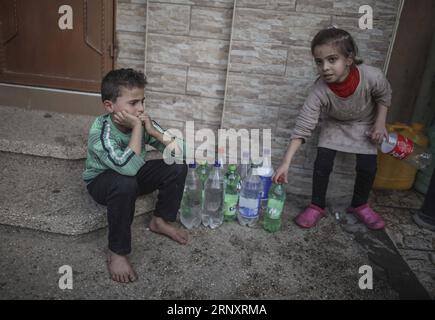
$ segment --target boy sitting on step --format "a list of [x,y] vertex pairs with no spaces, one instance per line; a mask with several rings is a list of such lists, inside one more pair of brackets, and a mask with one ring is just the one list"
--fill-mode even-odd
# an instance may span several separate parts
[[165,235],[182,244],[186,244],[188,240],[187,233],[168,223],[175,221],[182,197],[187,170],[186,164],[168,164],[163,160],[145,160],[146,154],[145,147],[147,143],[162,152],[167,148],[180,153],[180,148],[174,140],[164,139],[164,135],[152,125],[151,118],[144,111],[144,90],[146,79],[143,73],[130,69],[120,69],[109,72],[102,81],[101,90],[102,101],[107,114],[97,117],[89,132],[86,166],[83,176],[90,194],[97,203],[107,206],[107,214],[109,231],[108,238],[108,267],[111,277],[115,281],[125,283],[135,281],[137,276],[127,257],[131,250],[131,227],[135,210],[135,203],[137,196],[159,190],[158,199],[154,214],[149,225],[151,231]]

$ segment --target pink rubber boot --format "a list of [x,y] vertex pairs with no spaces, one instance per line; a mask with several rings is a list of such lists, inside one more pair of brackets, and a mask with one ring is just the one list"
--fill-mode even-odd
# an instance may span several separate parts
[[362,222],[370,229],[375,230],[379,230],[384,228],[385,227],[385,223],[383,219],[372,209],[370,208],[368,204],[366,204],[356,208],[352,208],[352,207],[347,210],[348,213],[352,213],[356,218]]
[[324,217],[325,215],[325,210],[313,204],[310,204],[305,210],[296,217],[294,221],[298,225],[303,228],[310,228],[316,225],[320,219]]

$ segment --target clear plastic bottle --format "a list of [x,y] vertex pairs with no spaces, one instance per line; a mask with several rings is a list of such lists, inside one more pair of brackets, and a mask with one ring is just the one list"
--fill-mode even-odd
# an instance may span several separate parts
[[239,197],[238,186],[240,182],[240,177],[237,171],[237,166],[234,164],[230,164],[226,173],[224,183],[225,181],[224,204],[224,221],[231,221],[236,220],[237,206]]
[[241,225],[251,227],[255,226],[259,218],[260,193],[262,192],[262,182],[256,171],[259,166],[255,164],[251,164],[251,169],[246,177],[242,183],[242,186],[239,199],[239,207],[237,217],[238,221]]
[[415,143],[410,139],[402,135],[395,132],[391,132],[389,133],[388,142],[385,137],[382,143],[379,147],[380,151],[384,153],[388,154],[417,168],[418,169],[422,169],[430,165],[432,161],[432,155],[429,150]]
[[281,217],[286,197],[286,191],[282,184],[273,184],[269,191],[269,195],[267,205],[266,212],[264,217],[263,226],[265,230],[271,232],[275,232],[281,229]]
[[223,222],[223,204],[224,182],[223,177],[221,173],[221,164],[216,160],[213,170],[210,175],[206,183],[205,191],[204,210],[202,217],[202,221],[204,225],[214,229],[220,226]]
[[[201,193],[201,214],[202,216],[205,212],[204,213],[205,208],[204,203],[205,205],[205,188],[206,182],[208,179],[210,171],[210,168],[207,161],[203,161],[205,162],[200,163],[197,169],[197,175],[199,179],[200,183]],[[204,220],[203,223],[204,225]]]
[[260,208],[261,206],[261,211],[265,210],[267,203],[269,190],[272,184],[272,178],[274,171],[271,164],[271,154],[270,149],[265,149],[263,155],[263,161],[261,166],[257,169],[258,175],[259,175],[263,185],[263,188],[261,194],[261,201]]
[[197,169],[198,174],[197,174],[203,187],[205,186],[205,182],[206,182],[209,176],[210,170],[210,168],[207,161],[203,161],[205,162],[200,163]]
[[241,163],[239,167],[239,171],[240,179],[238,189],[240,193],[242,183],[243,181],[247,176],[249,172],[250,166],[250,159],[249,152],[245,151],[242,154],[242,156]]
[[180,213],[180,221],[187,229],[191,229],[197,227],[201,224],[201,193],[200,182],[197,176],[196,171],[196,163],[192,163],[194,164],[189,164],[189,170],[186,179]]

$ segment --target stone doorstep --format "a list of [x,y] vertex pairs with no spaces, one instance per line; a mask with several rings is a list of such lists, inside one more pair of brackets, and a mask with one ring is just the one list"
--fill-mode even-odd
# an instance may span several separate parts
[[[28,204],[18,205],[7,205],[0,210],[0,224],[26,228],[42,231],[67,235],[79,235],[87,233],[103,228],[107,227],[106,207],[99,205],[93,201],[89,195],[84,194],[83,201],[74,207],[64,208],[57,208],[53,210],[47,207],[41,207],[37,208],[29,206]],[[155,195],[147,195],[139,198],[136,203],[135,217],[153,211],[155,206]]]
[[[87,233],[107,226],[106,207],[96,204],[86,190],[86,186],[82,178],[85,160],[68,160],[14,153],[0,151],[0,164],[2,162],[0,188],[0,224],[15,226],[69,235],[77,235]],[[156,199],[156,193],[138,198],[136,205],[136,216],[154,210]],[[158,158],[159,152],[151,152],[149,159]]]
[[95,117],[91,116],[77,115],[51,112],[14,107],[0,106],[2,114],[7,121],[3,122],[0,128],[0,151],[12,152],[38,156],[42,156],[63,159],[82,159],[86,158],[86,148],[88,131]]
[[[95,116],[61,113],[29,109],[16,107],[0,106],[3,118],[9,120],[2,123],[0,127],[0,151],[17,153],[38,156],[73,160],[86,159],[88,133],[90,127],[95,119]],[[153,151],[152,146],[146,150]]]

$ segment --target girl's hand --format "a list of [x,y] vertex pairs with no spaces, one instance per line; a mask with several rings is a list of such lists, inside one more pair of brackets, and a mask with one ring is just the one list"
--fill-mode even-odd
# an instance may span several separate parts
[[288,173],[289,165],[282,163],[278,168],[272,178],[273,183],[277,184],[288,183]]
[[127,128],[133,129],[136,125],[141,125],[141,121],[139,118],[124,111],[120,111],[122,112],[115,112],[113,118],[115,123]]
[[158,131],[156,130],[152,124],[152,123],[151,119],[149,115],[145,113],[141,113],[143,114],[139,115],[139,119],[140,119],[145,129],[148,134],[154,137]]
[[375,124],[370,130],[369,132],[369,136],[372,142],[375,143],[379,144],[383,142],[383,140],[384,136],[387,140],[388,138],[388,132],[385,126],[385,125]]

